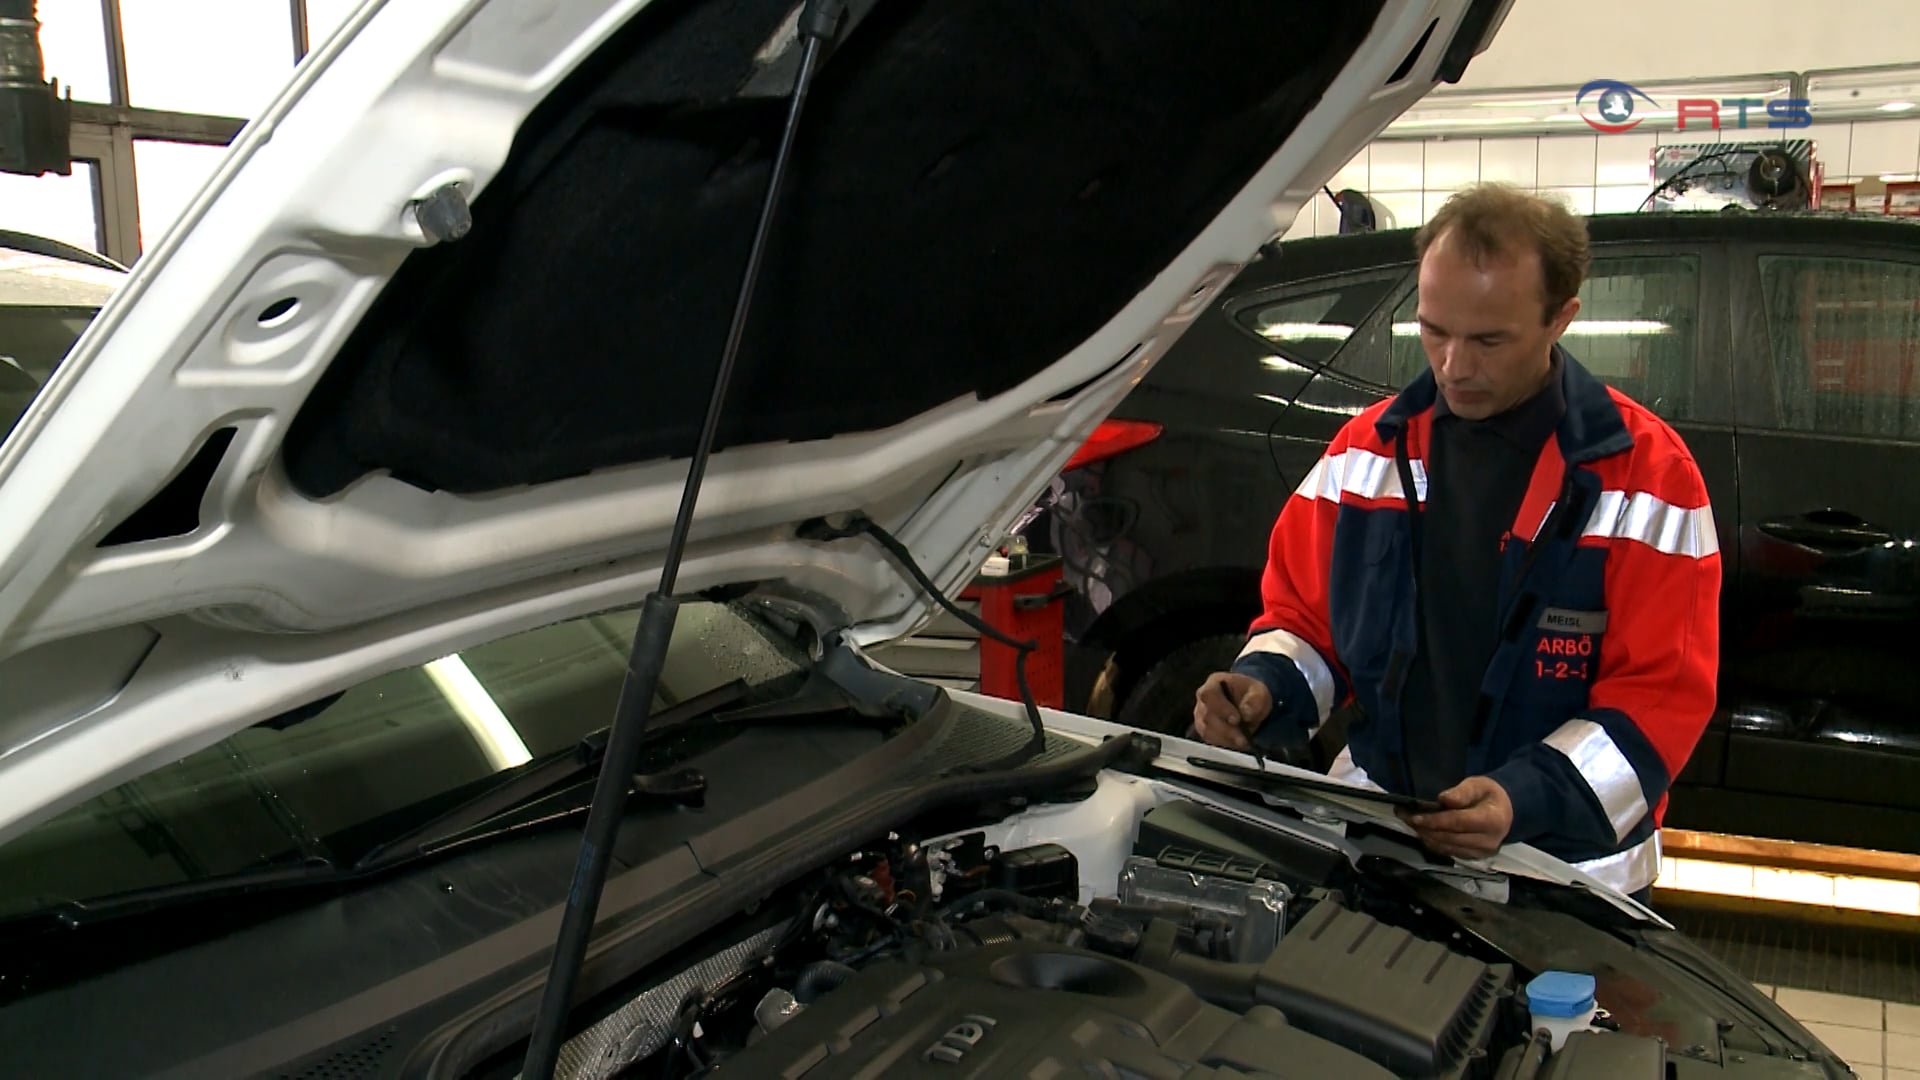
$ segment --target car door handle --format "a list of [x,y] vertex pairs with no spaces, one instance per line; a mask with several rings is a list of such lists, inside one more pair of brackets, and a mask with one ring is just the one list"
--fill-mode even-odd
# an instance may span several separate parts
[[1858,550],[1885,545],[1894,539],[1891,534],[1850,513],[1833,510],[1820,510],[1803,514],[1774,518],[1762,522],[1759,527],[1761,531],[1778,539],[1812,548],[1850,550]]

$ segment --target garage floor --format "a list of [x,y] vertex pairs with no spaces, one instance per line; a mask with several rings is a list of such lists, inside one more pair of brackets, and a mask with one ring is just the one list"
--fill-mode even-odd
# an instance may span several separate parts
[[1784,987],[1774,989],[1775,1000],[1854,1069],[1863,1080],[1920,1080],[1920,1007],[1871,999]]

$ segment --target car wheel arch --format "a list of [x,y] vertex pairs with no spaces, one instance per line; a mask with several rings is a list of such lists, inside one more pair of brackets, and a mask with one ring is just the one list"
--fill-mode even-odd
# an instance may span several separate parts
[[1095,619],[1078,643],[1083,647],[1107,653],[1114,668],[1113,703],[1116,711],[1137,679],[1167,655],[1197,640],[1224,633],[1244,634],[1260,610],[1260,566],[1195,568],[1152,579],[1119,598]]

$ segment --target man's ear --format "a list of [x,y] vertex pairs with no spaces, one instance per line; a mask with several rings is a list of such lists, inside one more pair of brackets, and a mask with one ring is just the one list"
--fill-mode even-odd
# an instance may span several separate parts
[[1568,299],[1559,311],[1549,321],[1549,335],[1551,343],[1557,343],[1581,310],[1581,300],[1576,296]]

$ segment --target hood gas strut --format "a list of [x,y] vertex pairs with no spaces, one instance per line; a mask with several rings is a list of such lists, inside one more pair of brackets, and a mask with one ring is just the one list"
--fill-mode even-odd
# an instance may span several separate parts
[[678,611],[674,589],[729,384],[737,357],[804,104],[823,46],[830,43],[839,26],[844,0],[806,0],[798,25],[803,50],[729,330],[655,590],[645,598],[588,816],[548,975],[520,1075],[527,1080],[549,1080],[555,1068],[575,985],[586,953],[608,869],[610,855],[638,761],[655,691]]

